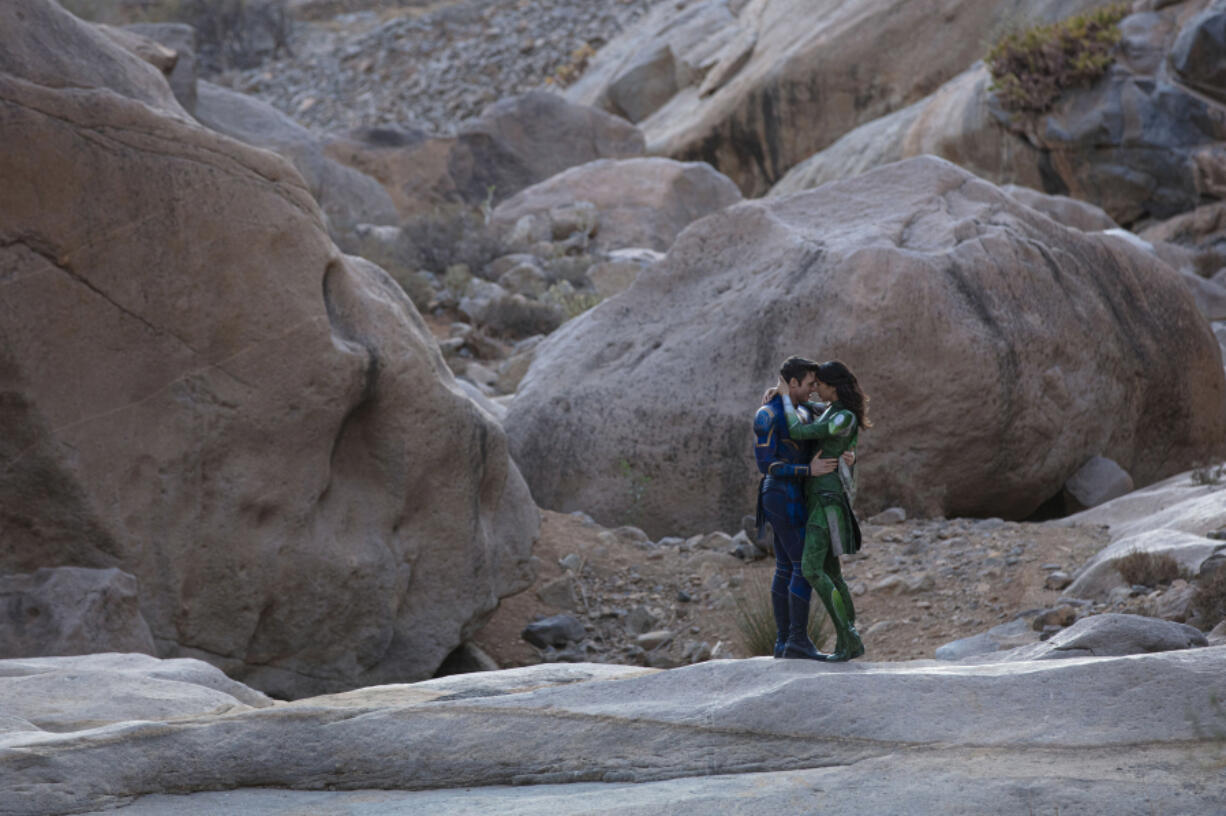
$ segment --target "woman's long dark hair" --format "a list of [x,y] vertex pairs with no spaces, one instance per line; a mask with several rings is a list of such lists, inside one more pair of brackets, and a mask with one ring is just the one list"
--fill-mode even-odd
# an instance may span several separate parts
[[838,361],[829,361],[819,364],[816,375],[819,381],[836,389],[838,401],[855,415],[859,426],[866,429],[873,427],[867,413],[868,397],[862,391],[855,376],[844,364]]

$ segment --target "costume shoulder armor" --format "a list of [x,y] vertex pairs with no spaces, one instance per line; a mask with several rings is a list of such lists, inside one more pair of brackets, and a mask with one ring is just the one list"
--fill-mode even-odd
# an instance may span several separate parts
[[753,422],[754,430],[755,434],[760,437],[764,437],[768,435],[774,426],[776,419],[776,414],[774,409],[769,405],[763,405],[756,411]]
[[839,436],[846,436],[850,434],[855,430],[857,423],[854,413],[849,410],[843,409],[835,412],[827,419],[828,427],[832,435]]

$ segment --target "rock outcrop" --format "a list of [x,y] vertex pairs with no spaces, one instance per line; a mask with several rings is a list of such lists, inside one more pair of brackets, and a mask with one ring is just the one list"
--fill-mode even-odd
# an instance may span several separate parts
[[[1204,47],[1208,33],[1226,26],[1226,8],[1218,4],[1196,15],[1203,2],[1166,3],[1161,11],[1139,11],[1120,22],[1122,39],[1109,72],[1089,87],[1065,89],[1052,110],[1040,115],[1004,113],[993,97],[987,67],[977,63],[921,101],[854,129],[824,150],[795,165],[772,189],[772,194],[786,194],[858,173],[882,164],[926,153],[937,154],[997,183],[1012,183],[1066,195],[1102,207],[1113,220],[1123,225],[1169,219],[1226,195],[1226,158],[1220,146],[1226,135],[1226,110],[1218,100],[1200,93],[1216,75]],[[1203,243],[1204,223],[1189,224],[1186,218],[1166,228],[1165,234],[1191,232]]]
[[[746,196],[760,196],[794,166],[857,127],[925,97],[981,57],[986,34],[1017,16],[1015,2],[945,3],[939,9],[930,4],[874,0],[849,4],[838,0],[703,0],[683,5],[663,4],[601,49],[586,72],[566,93],[568,99],[618,112],[636,122],[646,135],[648,152],[687,161],[703,159],[734,180]],[[1041,23],[1100,5],[1096,0],[1044,1],[1027,3],[1027,18]],[[1032,186],[1030,178],[1015,179]]]
[[375,688],[261,708],[167,720],[160,706],[146,719],[133,704],[133,721],[53,733],[15,722],[0,737],[0,813],[58,814],[113,807],[122,814],[256,812],[279,816],[306,811],[337,812],[347,809],[452,814],[480,812],[619,813],[743,812],[742,804],[788,813],[837,807],[853,790],[857,807],[867,813],[1033,812],[1133,812],[1137,803],[1161,813],[1208,813],[1221,805],[1226,782],[1204,766],[1219,757],[1226,717],[1219,697],[1226,647],[1143,655],[961,665],[930,662],[823,665],[806,661],[716,661],[668,671],[590,665],[546,666]]
[[[0,572],[64,566],[123,569],[140,581],[140,605],[161,655],[202,657],[257,686],[287,697],[387,680],[426,677],[493,610],[499,597],[527,586],[539,517],[498,426],[458,389],[425,325],[401,289],[375,266],[340,255],[301,176],[285,160],[200,127],[184,114],[159,74],[47,0],[14,0],[0,8],[0,283]],[[55,62],[36,58],[53,41]]]
[[114,568],[102,570],[73,567],[41,568],[30,574],[0,575],[0,607],[8,613],[0,618],[0,657],[6,658],[86,654],[94,652],[131,652],[156,653],[150,629],[140,612],[137,583],[133,576]]
[[[1217,344],[1176,273],[1126,242],[1067,229],[948,162],[923,156],[793,197],[739,204],[689,226],[663,260],[620,296],[580,316],[542,342],[504,423],[538,504],[558,510],[584,509],[604,524],[633,523],[656,535],[735,527],[754,503],[755,486],[749,418],[788,353],[843,360],[860,376],[877,427],[861,436],[860,510],[867,514],[896,504],[922,514],[1027,517],[1091,456],[1104,455],[1123,465],[1140,485],[1178,471],[1226,443],[1226,388]],[[1152,444],[1152,427],[1167,428],[1162,444]]]
[[432,137],[424,132],[386,127],[362,129],[329,142],[328,155],[381,181],[404,217],[429,211],[441,205],[496,203],[567,168],[604,158],[621,159],[643,154],[644,138],[636,127],[606,112],[568,103],[556,94],[539,91],[497,101],[478,116],[461,124],[455,137]]
[[345,239],[357,224],[389,225],[399,222],[399,214],[389,194],[375,179],[328,157],[319,138],[284,114],[260,100],[202,80],[197,86],[196,118],[207,127],[253,146],[270,149],[290,160],[306,181],[311,192],[327,217],[330,230],[339,239]]
[[594,204],[596,217],[590,246],[598,251],[637,247],[666,252],[680,231],[697,219],[739,202],[742,197],[733,183],[708,165],[701,163],[683,163],[661,158],[639,158],[616,161],[601,160],[569,169],[522,191],[499,205],[494,211],[492,223],[508,232],[523,218],[530,217],[538,224],[527,232],[532,241],[546,241],[567,236],[556,234],[557,225],[550,211],[583,202]]

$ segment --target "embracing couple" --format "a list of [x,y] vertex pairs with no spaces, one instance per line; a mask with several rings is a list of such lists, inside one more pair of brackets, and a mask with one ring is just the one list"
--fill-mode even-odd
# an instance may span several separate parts
[[[756,461],[763,478],[758,491],[758,532],[768,520],[772,526],[777,567],[770,591],[777,632],[774,657],[843,661],[863,655],[864,649],[855,626],[855,610],[841,571],[839,556],[859,551],[862,536],[853,512],[855,448],[860,428],[871,428],[866,406],[868,401],[853,374],[839,361],[819,363],[794,355],[781,364],[779,385],[767,391],[754,419]],[[820,653],[807,635],[811,590],[816,590],[838,634],[834,653]]]

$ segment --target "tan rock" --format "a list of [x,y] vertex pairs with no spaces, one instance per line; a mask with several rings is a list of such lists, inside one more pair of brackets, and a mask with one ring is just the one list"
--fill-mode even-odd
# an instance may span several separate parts
[[[44,0],[17,0],[0,7],[0,188],[0,376],[6,409],[0,416],[0,513],[6,520],[0,570],[24,572],[54,566],[120,567],[141,582],[141,608],[161,655],[200,656],[259,687],[287,697],[385,680],[426,677],[493,610],[499,597],[527,587],[538,516],[499,429],[455,384],[426,326],[399,287],[375,266],[341,255],[323,230],[321,214],[300,176],[285,160],[190,123],[169,95],[149,97],[149,67]],[[60,41],[57,74],[44,62],[15,60],[38,52],[30,43]]]
[[[535,216],[542,225],[542,233],[553,222],[553,239],[559,238],[556,219],[548,217],[552,210],[579,202],[589,202],[594,205],[596,220],[591,246],[598,250],[642,247],[665,252],[680,231],[697,219],[741,201],[740,192],[731,181],[704,163],[684,163],[662,158],[635,158],[619,160],[600,160],[569,169],[522,191],[499,205],[494,211],[492,222],[508,233],[524,216]],[[532,240],[548,240],[548,236],[541,234]]]
[[[860,377],[877,427],[861,435],[860,509],[866,516],[895,504],[913,514],[1027,517],[1093,454],[1107,456],[1126,468],[1138,484],[1146,484],[1226,446],[1226,387],[1216,341],[1173,270],[1125,242],[1066,228],[946,161],[922,156],[796,196],[737,204],[686,229],[666,258],[625,292],[578,317],[542,343],[504,423],[538,503],[563,511],[582,508],[606,525],[633,516],[653,536],[738,527],[756,489],[748,425],[763,389],[775,381],[778,363],[791,352],[846,362]],[[1161,446],[1152,443],[1154,422],[1169,430]],[[1171,395],[1178,395],[1179,412],[1168,411]]]
[[259,99],[202,80],[197,85],[196,118],[205,126],[253,146],[270,149],[290,160],[306,181],[311,192],[327,217],[329,227],[338,240],[345,238],[360,224],[389,225],[397,222],[399,217],[392,199],[376,180],[325,155],[322,143],[317,136],[280,111]]
[[404,217],[428,211],[442,205],[495,203],[568,168],[602,158],[625,158],[643,154],[644,140],[638,129],[616,116],[584,106],[569,104],[556,94],[539,91],[499,101],[485,109],[480,116],[461,125],[455,137],[431,138],[422,133],[376,127],[331,140],[327,149],[330,156],[381,181]]
[[[650,104],[633,112],[647,139],[648,153],[684,160],[705,160],[734,180],[746,196],[761,196],[791,168],[859,126],[918,101],[981,57],[989,32],[1016,18],[1016,4],[1002,0],[954,4],[937,14],[930,5],[872,0],[854,3],[826,0],[753,0],[734,14],[725,0],[704,0],[687,4],[661,4],[603,48],[582,78],[566,92],[570,100],[625,113],[619,100],[651,87]],[[1051,20],[1099,5],[1095,0],[1044,1],[1027,4],[1026,17],[1038,21]],[[672,55],[672,71],[663,55],[663,47]],[[666,102],[660,101],[671,86],[677,88]],[[1035,179],[1018,177],[1020,183],[1033,184]]]
[[[854,128],[825,149],[797,164],[770,189],[769,196],[787,195],[835,180],[851,177],[887,163],[925,154],[938,155],[996,183],[1015,183],[1023,186],[1008,191],[1043,187],[1040,169],[1041,153],[1020,136],[1006,129],[992,114],[989,103],[990,76],[982,63],[977,63],[919,102]],[[1098,230],[1116,225],[1107,218],[1108,225],[1093,227]],[[1035,207],[1035,196],[1023,202]],[[1082,227],[1082,220],[1065,225]]]

